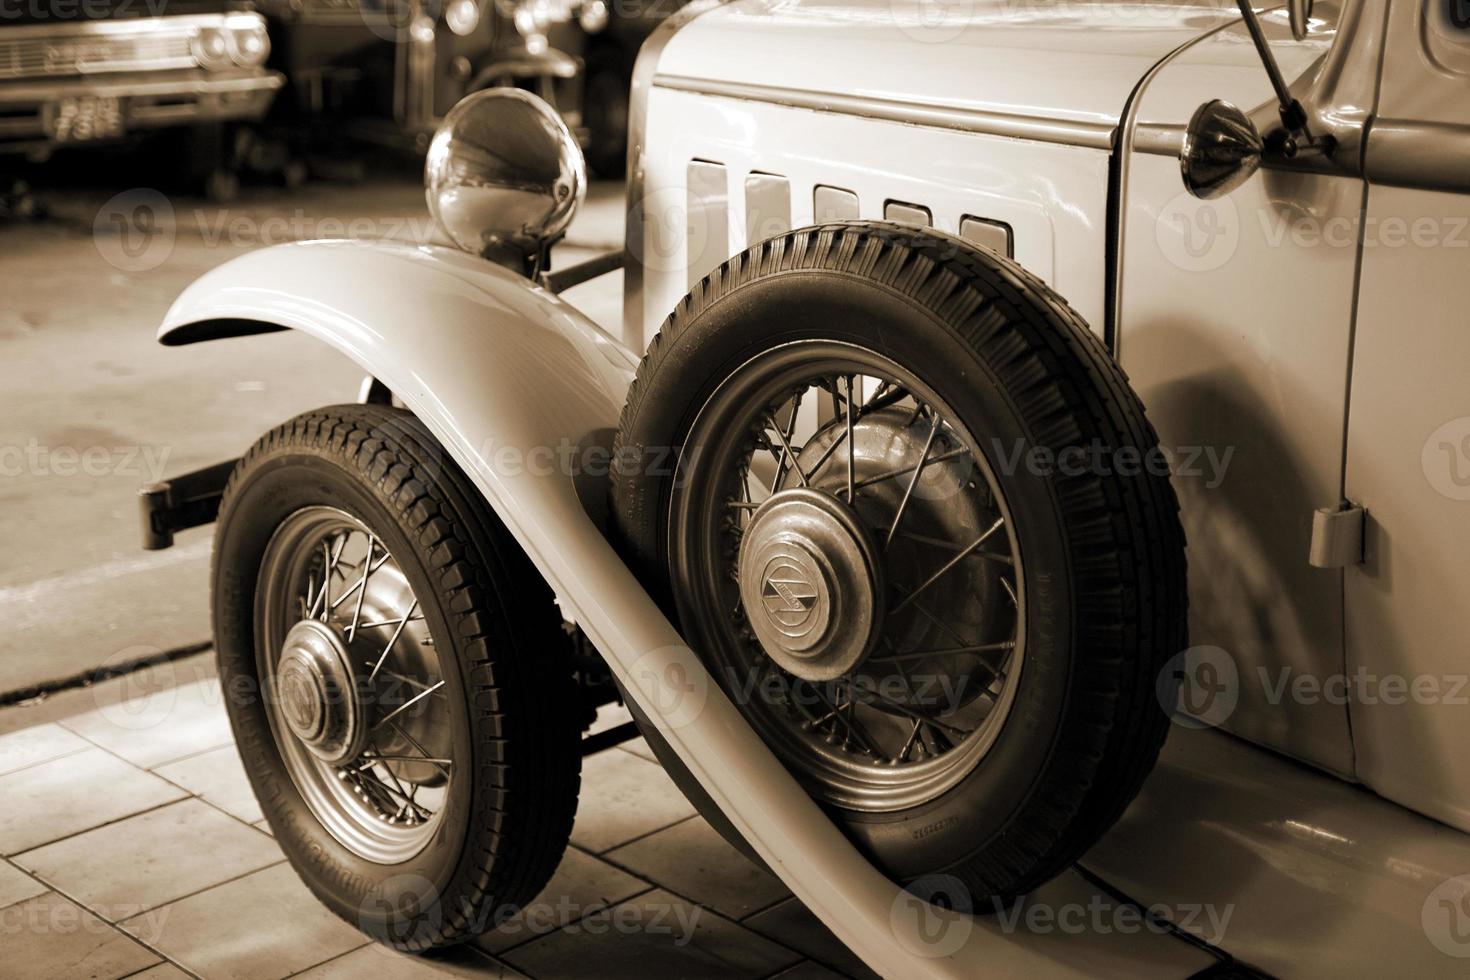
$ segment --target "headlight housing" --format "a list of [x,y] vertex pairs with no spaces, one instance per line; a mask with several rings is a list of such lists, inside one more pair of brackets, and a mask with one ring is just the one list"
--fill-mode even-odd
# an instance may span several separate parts
[[266,62],[270,51],[270,41],[264,21],[257,14],[230,15],[218,26],[202,26],[193,37],[191,46],[194,57],[202,68],[213,71],[231,68],[257,68]]
[[447,114],[429,146],[425,170],[426,198],[431,214],[448,236],[461,248],[528,273],[536,269],[546,248],[564,234],[586,194],[586,169],[581,150],[557,112],[538,97],[517,89],[497,88],[474,93],[459,102]]

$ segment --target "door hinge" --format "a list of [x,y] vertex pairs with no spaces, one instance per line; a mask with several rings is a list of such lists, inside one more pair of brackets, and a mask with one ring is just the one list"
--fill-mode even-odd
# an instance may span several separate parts
[[1322,508],[1314,511],[1309,561],[1312,566],[1322,568],[1340,568],[1362,563],[1364,559],[1364,530],[1366,511],[1361,506],[1345,501],[1334,507]]

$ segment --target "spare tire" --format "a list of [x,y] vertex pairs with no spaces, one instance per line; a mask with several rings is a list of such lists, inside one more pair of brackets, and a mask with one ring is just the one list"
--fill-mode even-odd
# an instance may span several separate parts
[[956,876],[978,908],[1025,893],[1068,866],[1117,819],[1154,763],[1169,724],[1156,681],[1167,660],[1186,645],[1186,566],[1177,503],[1143,407],[1103,345],[1060,297],[1014,262],[949,235],[886,223],[837,223],[790,231],[735,256],[699,283],[661,327],[639,369],[620,422],[611,500],[616,541],[728,694],[792,773],[875,864],[903,883],[938,873]]

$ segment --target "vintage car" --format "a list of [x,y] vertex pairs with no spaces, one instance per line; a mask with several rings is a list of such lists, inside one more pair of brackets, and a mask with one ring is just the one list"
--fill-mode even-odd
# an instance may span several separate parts
[[224,198],[234,191],[236,162],[221,127],[232,122],[260,119],[284,81],[279,73],[263,68],[271,49],[264,19],[244,6],[192,1],[159,5],[126,0],[100,0],[94,3],[14,3],[0,20],[0,155],[22,154],[39,161],[63,145],[102,143],[167,128],[189,127],[196,142],[190,156],[205,164],[200,176],[211,195]]
[[[901,0],[699,0],[662,24],[643,47],[632,84],[626,253],[559,270],[549,255],[585,191],[581,157],[558,116],[527,93],[481,92],[450,111],[428,152],[429,207],[457,247],[315,242],[258,250],[208,273],[177,299],[159,333],[169,346],[294,328],[342,350],[367,372],[361,402],[286,420],[244,456],[145,493],[148,545],[167,546],[175,530],[216,520],[213,584],[216,651],[244,764],[278,841],[321,901],[380,941],[415,951],[465,940],[536,894],[562,854],[576,803],[582,721],[587,659],[600,657],[664,765],[712,824],[775,873],[855,953],[882,976],[1463,976],[1470,951],[1470,782],[1464,609],[1470,594],[1470,235],[1470,43],[1461,8],[1444,0],[1298,0],[1263,12],[1221,1],[931,5]],[[620,337],[591,322],[557,292],[620,266],[626,305]]]

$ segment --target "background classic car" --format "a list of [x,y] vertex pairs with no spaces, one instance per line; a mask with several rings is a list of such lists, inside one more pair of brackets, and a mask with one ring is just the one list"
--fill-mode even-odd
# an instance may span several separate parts
[[74,6],[23,5],[0,23],[0,154],[22,153],[41,160],[58,146],[119,140],[132,133],[191,126],[198,142],[188,157],[212,192],[223,197],[233,193],[236,159],[221,126],[232,121],[260,119],[283,81],[280,75],[263,67],[271,50],[264,20],[247,9],[208,3],[169,3],[157,17],[144,4],[113,0],[104,19],[94,15],[102,5]]

